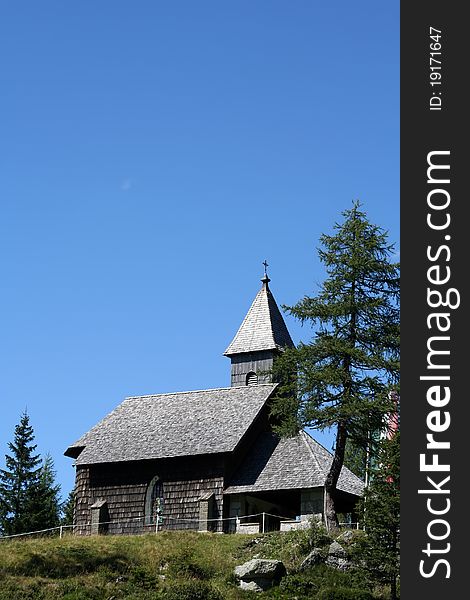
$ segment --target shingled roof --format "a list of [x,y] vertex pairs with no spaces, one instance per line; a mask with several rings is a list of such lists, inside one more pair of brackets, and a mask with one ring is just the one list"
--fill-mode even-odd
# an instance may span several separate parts
[[283,318],[268,285],[270,279],[266,276],[262,278],[263,285],[255,298],[239,329],[234,338],[224,353],[226,356],[257,351],[278,349],[294,345]]
[[127,398],[100,422],[67,449],[65,454],[77,459],[76,464],[87,464],[126,461],[228,452],[233,451],[275,388],[277,384],[265,384],[257,386],[211,389],[207,390],[132,397]]
[[[253,447],[232,478],[229,486],[224,492],[225,494],[248,493],[288,489],[301,489],[319,487],[323,486],[332,461],[332,455],[328,451],[305,432],[300,432],[297,436],[289,438],[280,438],[272,433],[267,432],[259,436]],[[359,496],[363,493],[364,483],[347,468],[343,467],[338,481],[337,488],[342,491]]]

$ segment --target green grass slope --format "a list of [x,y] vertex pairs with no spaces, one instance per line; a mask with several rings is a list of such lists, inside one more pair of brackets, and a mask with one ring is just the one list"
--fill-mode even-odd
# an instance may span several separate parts
[[[359,571],[342,573],[321,564],[305,572],[298,571],[301,562],[313,546],[328,539],[320,540],[318,532],[299,531],[280,534],[276,533],[255,536],[208,534],[184,532],[161,532],[157,535],[134,536],[66,537],[62,539],[21,539],[0,541],[0,600],[226,600],[261,598],[273,598],[291,600],[371,600],[388,598],[387,590],[377,587]],[[288,571],[280,586],[260,594],[240,590],[233,575],[234,567],[254,557],[282,559]]]

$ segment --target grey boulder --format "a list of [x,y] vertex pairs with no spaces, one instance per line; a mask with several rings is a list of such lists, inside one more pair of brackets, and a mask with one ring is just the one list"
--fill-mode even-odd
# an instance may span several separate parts
[[286,573],[286,569],[282,561],[270,559],[261,559],[257,558],[246,562],[234,568],[235,576],[240,580],[240,589],[255,591],[259,592],[264,591],[277,584]]
[[344,549],[338,542],[334,541],[330,546],[328,551],[328,555],[325,562],[326,564],[335,568],[343,571],[349,569],[351,566],[351,562],[348,560],[346,551]]
[[314,548],[302,562],[300,566],[300,571],[305,570],[311,567],[319,564],[323,562],[324,558],[322,550],[319,548]]

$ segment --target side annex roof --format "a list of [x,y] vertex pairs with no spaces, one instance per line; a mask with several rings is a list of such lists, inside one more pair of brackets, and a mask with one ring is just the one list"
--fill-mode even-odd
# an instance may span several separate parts
[[[332,462],[332,454],[312,438],[304,430],[296,436],[288,438],[280,438],[274,434],[268,432],[260,435],[251,450],[234,475],[223,494],[252,493],[288,489],[304,489],[324,486],[326,477]],[[348,469],[343,466],[336,489],[361,497],[365,483]]]
[[75,458],[78,465],[87,464],[141,460],[229,452],[235,448],[258,414],[275,388],[277,384],[261,384],[263,385],[211,389],[207,390],[129,397],[65,451],[65,455]]

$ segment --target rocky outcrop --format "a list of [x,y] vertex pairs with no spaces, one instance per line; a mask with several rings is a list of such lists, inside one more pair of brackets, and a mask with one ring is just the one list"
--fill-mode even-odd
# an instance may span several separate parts
[[240,588],[246,590],[261,592],[266,590],[278,584],[282,577],[287,573],[284,565],[280,560],[262,559],[253,559],[241,565],[235,567],[235,575],[238,579]]
[[[346,551],[338,541],[333,541],[328,548],[314,548],[302,562],[298,570],[303,571],[319,564],[324,563],[336,569],[344,571],[352,567],[352,563],[349,559]],[[350,540],[349,536],[346,536],[345,542],[349,542]]]
[[325,554],[323,550],[319,548],[314,548],[302,562],[300,566],[300,570],[302,571],[319,564],[324,562],[325,558]]
[[330,544],[328,551],[328,555],[325,561],[326,564],[335,568],[343,571],[351,568],[352,564],[347,558],[347,554],[343,547],[336,541],[335,541]]

